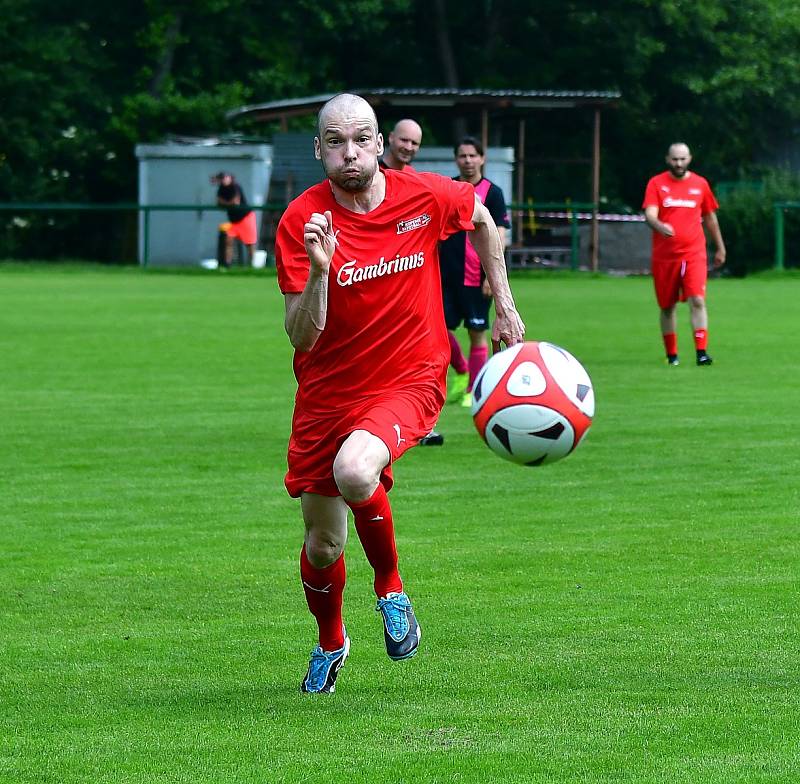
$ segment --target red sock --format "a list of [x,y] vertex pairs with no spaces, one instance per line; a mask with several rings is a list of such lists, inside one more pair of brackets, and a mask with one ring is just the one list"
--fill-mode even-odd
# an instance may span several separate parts
[[694,341],[696,350],[701,351],[705,351],[707,347],[707,329],[695,329],[694,332]]
[[468,391],[471,391],[476,377],[481,369],[488,359],[488,346],[484,345],[471,348],[468,362],[470,379],[469,377]]
[[333,563],[321,569],[316,568],[310,563],[303,545],[300,560],[300,572],[304,590],[309,609],[316,620],[319,628],[319,643],[323,650],[330,652],[340,648],[344,645],[342,612],[342,600],[346,577],[344,553]]
[[402,592],[403,586],[398,570],[398,557],[395,542],[392,513],[387,493],[383,485],[379,483],[373,495],[365,501],[358,503],[348,503],[353,512],[356,530],[368,560],[374,571],[374,588],[377,597],[384,597],[390,592]]
[[664,333],[662,336],[667,356],[672,356],[677,355],[678,351],[677,338],[677,334],[673,332],[671,333]]
[[452,332],[448,330],[448,334],[451,352],[450,363],[456,373],[461,374],[466,373],[468,369],[468,365],[460,345],[456,337]]

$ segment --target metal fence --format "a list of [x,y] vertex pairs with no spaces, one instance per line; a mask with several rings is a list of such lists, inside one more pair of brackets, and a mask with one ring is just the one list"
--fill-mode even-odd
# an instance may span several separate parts
[[[782,270],[785,268],[786,258],[786,251],[785,244],[786,230],[785,219],[788,212],[800,210],[800,202],[788,201],[778,202],[773,204],[774,216],[775,250],[774,265],[775,269]],[[795,255],[800,255],[796,250]]]
[[[0,236],[0,256],[23,258],[88,258],[101,261],[134,262],[146,267],[151,263],[153,214],[175,212],[214,213],[225,214],[218,204],[166,204],[50,202],[0,203],[0,212],[5,218]],[[507,265],[513,269],[545,268],[552,267],[577,269],[582,262],[579,235],[579,221],[587,222],[595,212],[592,203],[548,202],[531,202],[508,205],[511,224],[511,242],[506,250]],[[272,256],[277,224],[286,204],[267,204],[251,208],[261,213],[259,247]]]

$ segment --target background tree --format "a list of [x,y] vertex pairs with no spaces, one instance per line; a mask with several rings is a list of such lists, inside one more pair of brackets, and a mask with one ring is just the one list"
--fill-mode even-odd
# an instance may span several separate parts
[[[619,89],[623,96],[619,109],[604,113],[602,191],[607,199],[637,208],[645,178],[661,167],[666,146],[677,138],[690,143],[698,166],[714,180],[757,176],[781,148],[792,149],[800,119],[800,7],[785,0],[708,0],[702,4],[673,0],[610,0],[601,6],[589,0],[433,0],[352,0],[276,2],[272,0],[117,0],[113,6],[90,0],[67,6],[35,0],[0,0],[0,92],[5,98],[0,121],[0,200],[130,200],[136,196],[135,143],[161,141],[166,134],[214,135],[231,130],[254,132],[263,128],[226,126],[225,112],[243,104],[356,87],[434,87],[457,83],[463,87],[538,89]],[[588,119],[570,111],[536,115],[529,134],[532,157],[587,155]],[[537,196],[586,198],[588,175],[565,167],[540,168],[528,179]],[[449,143],[452,132],[444,129],[438,142]]]

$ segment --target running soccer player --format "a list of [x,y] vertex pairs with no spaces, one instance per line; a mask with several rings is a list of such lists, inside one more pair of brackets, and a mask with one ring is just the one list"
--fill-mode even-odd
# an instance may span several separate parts
[[497,314],[492,337],[510,346],[524,340],[524,326],[517,312],[505,272],[502,249],[493,220],[470,185],[427,173],[400,173],[377,166],[384,145],[373,109],[359,95],[339,94],[326,103],[319,112],[315,152],[328,178],[304,192],[289,205],[279,224],[276,239],[276,266],[286,308],[285,327],[295,351],[294,370],[298,382],[285,482],[289,495],[300,498],[306,534],[300,556],[300,573],[308,606],[318,625],[318,644],[314,649],[300,690],[311,693],[331,693],[351,647],[342,616],[348,507],[353,512],[356,530],[374,574],[374,589],[382,618],[387,655],[397,661],[416,654],[421,632],[399,573],[392,514],[387,494],[393,484],[392,463],[430,431],[444,403],[449,347],[442,311],[437,241],[456,231],[469,230],[492,285]]
[[[416,121],[408,118],[398,121],[389,135],[384,155],[379,161],[379,166],[383,169],[393,169],[399,171],[416,171],[411,164],[420,148],[422,137],[422,128]],[[441,446],[445,442],[442,434],[434,430],[419,440],[419,446]]]
[[692,159],[688,145],[674,142],[669,148],[666,158],[668,169],[648,180],[643,205],[646,221],[652,230],[652,271],[657,301],[660,309],[660,324],[668,365],[679,364],[676,324],[676,306],[679,301],[688,301],[696,351],[696,363],[700,366],[711,365],[713,360],[707,352],[708,322],[706,305],[707,257],[706,240],[703,228],[704,222],[715,245],[713,268],[719,268],[725,263],[726,251],[716,214],[719,205],[706,179],[688,169]]

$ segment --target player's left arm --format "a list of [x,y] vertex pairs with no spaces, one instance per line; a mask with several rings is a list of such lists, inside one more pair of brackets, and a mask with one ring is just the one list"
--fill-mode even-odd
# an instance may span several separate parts
[[[492,184],[489,189],[485,199],[483,203],[491,215],[497,227],[499,233],[502,246],[504,253],[507,242],[507,232],[510,225],[506,208],[505,199],[501,190],[496,185]],[[482,285],[482,293],[487,298],[491,298],[492,292],[488,279],[485,277]]]
[[525,326],[517,310],[509,284],[505,263],[504,250],[499,231],[489,211],[476,195],[472,221],[475,227],[471,236],[472,243],[478,255],[490,285],[495,304],[496,317],[492,327],[492,342],[497,348],[502,340],[508,347],[524,341]]
[[[482,285],[482,292],[484,297],[488,299],[492,297],[492,290],[488,278],[484,278]],[[507,230],[506,227],[498,225],[497,229],[500,236],[501,245],[504,250],[506,246],[506,234]]]
[[726,258],[726,248],[722,236],[716,213],[716,211],[712,211],[704,214],[704,223],[715,245],[715,251],[713,263],[714,268],[718,268],[725,264]]

